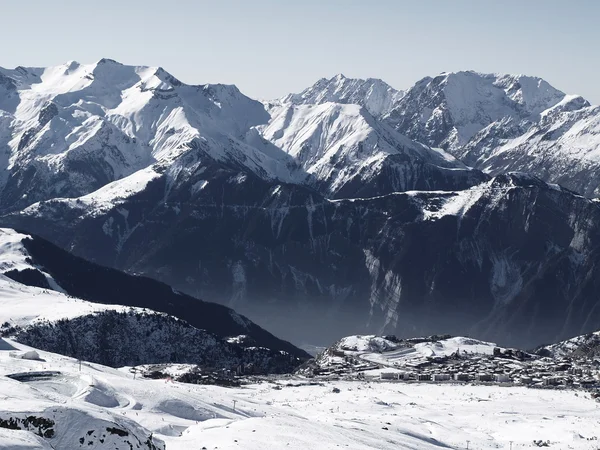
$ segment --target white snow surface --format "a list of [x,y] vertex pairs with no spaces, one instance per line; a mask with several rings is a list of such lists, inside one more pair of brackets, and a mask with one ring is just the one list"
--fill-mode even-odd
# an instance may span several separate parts
[[[54,202],[63,204],[83,210],[85,216],[99,216],[116,207],[123,203],[132,196],[141,192],[145,189],[150,182],[160,177],[153,166],[140,170],[122,179],[114,181],[84,196],[79,197],[75,199],[67,198],[53,198]],[[35,215],[39,213],[42,206],[42,202],[36,202],[19,212],[19,214],[30,215]]]
[[542,347],[549,352],[554,358],[558,358],[570,356],[575,351],[579,349],[584,350],[591,345],[597,348],[600,343],[600,331],[578,336],[553,344]]
[[0,274],[9,272],[14,270],[21,271],[28,269],[38,270],[45,278],[52,290],[60,292],[64,292],[52,276],[45,272],[43,269],[32,264],[30,256],[21,242],[25,239],[30,238],[30,236],[16,232],[15,230],[7,228],[0,228]]
[[24,327],[39,321],[54,321],[82,316],[97,312],[109,310],[120,311],[143,310],[119,305],[106,305],[89,302],[68,296],[60,292],[23,285],[12,280],[0,274],[0,324],[8,323],[12,325]]
[[0,428],[0,449],[13,450],[53,450],[49,443],[45,441],[40,437],[30,432]]
[[[0,69],[0,77],[8,81],[8,91],[0,94],[0,148],[6,148],[8,156],[0,159],[0,173],[6,178],[8,171],[33,164],[48,175],[64,172],[69,174],[70,191],[88,193],[98,186],[85,174],[73,173],[72,164],[80,162],[99,164],[98,171],[110,181],[118,180],[159,162],[168,165],[188,151],[201,151],[214,160],[226,163],[233,161],[261,177],[291,182],[298,176],[289,165],[289,159],[283,151],[265,151],[263,147],[246,144],[246,134],[252,126],[267,122],[269,117],[262,104],[243,95],[234,85],[186,85],[159,67],[129,66],[105,59],[92,64],[81,64],[73,61],[56,67],[36,68]],[[45,197],[52,198],[65,187],[62,181],[46,187]]]
[[[380,172],[387,158],[394,155],[403,155],[408,159],[396,167],[398,178],[402,178],[407,166],[413,163],[424,163],[450,170],[468,170],[468,167],[449,154],[440,149],[433,149],[409,139],[376,119],[361,105],[326,102],[319,104],[307,104],[279,103],[268,105],[271,118],[268,124],[255,127],[265,139],[284,151],[300,164],[304,170],[318,181],[327,184],[330,191],[334,193],[356,178],[367,181]],[[399,186],[407,183],[398,182]]]
[[[491,199],[492,205],[514,188],[514,186],[498,186],[493,178],[490,181],[468,189],[461,191],[450,192],[440,196],[440,203],[436,203],[422,204],[423,216],[423,220],[436,220],[446,216],[455,216],[460,219],[481,199],[485,197]],[[418,198],[413,195],[413,198]]]
[[406,94],[402,91],[396,90],[380,79],[369,78],[365,80],[345,77],[342,73],[328,79],[322,78],[313,85],[297,94],[289,94],[278,101],[282,103],[303,104],[320,104],[329,102],[360,105],[365,107],[368,112],[375,117],[379,117],[391,111],[400,99]]
[[[93,303],[66,295],[62,289],[51,276],[35,265],[29,260],[30,256],[22,243],[23,239],[31,238],[27,235],[19,233],[12,229],[0,228],[0,324],[8,323],[11,325],[24,327],[39,321],[54,321],[66,318],[72,318],[97,312],[109,310],[120,311],[141,310],[143,309],[116,305],[106,305]],[[1,274],[13,270],[21,271],[27,269],[39,270],[46,278],[52,290],[29,286],[17,282]]]
[[522,75],[500,74],[488,74],[471,71],[462,71],[439,74],[436,78],[427,77],[416,83],[399,102],[396,109],[388,114],[388,118],[393,122],[398,115],[417,118],[432,131],[443,126],[445,116],[452,122],[452,129],[443,130],[446,134],[442,137],[444,148],[448,147],[452,154],[464,145],[478,132],[492,123],[507,118],[520,119],[534,119],[544,111],[560,103],[565,97],[564,93],[556,89],[541,78]]
[[600,107],[590,105],[578,96],[567,96],[563,102],[543,112],[539,121],[532,124],[523,133],[509,139],[495,139],[493,145],[489,142],[497,133],[502,124],[492,124],[482,131],[462,150],[462,154],[467,157],[477,158],[477,165],[484,171],[494,173],[510,170],[526,171],[541,176],[546,180],[560,183],[587,196],[600,196],[600,182],[593,176],[600,166]]
[[[79,448],[79,438],[89,430],[102,430],[115,425],[137,436],[153,436],[155,443],[165,442],[167,450],[188,450],[193,448],[263,450],[288,449],[395,449],[430,450],[442,448],[464,448],[468,440],[471,448],[485,450],[505,448],[513,441],[513,448],[530,448],[534,440],[550,441],[551,448],[590,449],[590,439],[597,438],[600,412],[595,401],[577,391],[541,390],[513,387],[344,381],[331,381],[310,385],[301,378],[287,377],[236,388],[194,385],[137,378],[126,368],[118,370],[83,362],[80,372],[77,360],[41,351],[42,361],[30,361],[12,358],[9,351],[0,351],[0,418],[33,413],[56,420],[56,437],[44,441],[25,431],[9,432],[0,429],[0,443],[6,448],[53,448],[57,450]],[[58,371],[60,373],[43,379],[21,382],[4,377],[9,374]],[[102,445],[94,438],[91,449],[114,449],[118,443],[113,440]],[[22,352],[30,348],[10,342]]]
[[13,270],[22,270],[32,268],[32,266],[27,260],[29,256],[26,250],[22,244],[23,239],[29,238],[31,236],[19,233],[13,229],[5,228],[0,228],[0,271],[2,273]]
[[568,95],[554,88],[541,78],[522,75],[498,74],[487,74],[470,71],[443,73],[435,78],[427,77],[415,84],[397,103],[397,107],[382,119],[414,139],[443,148],[468,164],[493,175],[510,171],[529,172],[547,181],[560,184],[589,197],[600,196],[600,182],[595,175],[600,167],[600,110],[578,95]]
[[[437,220],[446,216],[456,216],[459,220],[482,199],[485,199],[486,207],[491,210],[504,198],[512,191],[519,188],[515,183],[512,176],[520,178],[524,186],[528,186],[527,182],[533,183],[540,181],[525,174],[514,172],[509,174],[508,182],[498,182],[498,177],[493,178],[488,181],[464,190],[458,191],[409,191],[396,195],[406,195],[411,197],[413,201],[419,205],[423,212],[423,220]],[[548,187],[557,190],[562,190],[560,186],[553,184],[547,184]]]

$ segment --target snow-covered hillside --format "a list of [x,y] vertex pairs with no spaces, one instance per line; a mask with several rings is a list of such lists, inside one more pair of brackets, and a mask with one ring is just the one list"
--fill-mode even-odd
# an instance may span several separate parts
[[27,286],[12,280],[0,274],[0,323],[5,328],[10,328],[14,326],[25,327],[42,322],[52,322],[64,319],[69,319],[98,312],[111,310],[116,311],[128,311],[128,307],[117,305],[108,305],[96,304],[68,296],[62,293],[50,290]]
[[556,358],[565,357],[578,358],[594,358],[600,356],[600,331],[578,336],[553,344],[541,347],[537,351],[539,354]]
[[320,79],[316,83],[297,94],[290,94],[282,98],[279,102],[300,105],[316,105],[330,102],[335,103],[361,105],[374,117],[380,117],[391,111],[406,93],[396,90],[380,79],[369,78],[365,80],[361,79],[347,78],[341,73],[329,79],[325,78]]
[[103,59],[93,64],[81,64],[73,61],[60,66],[45,68],[0,69],[4,91],[0,97],[0,148],[5,148],[8,154],[0,163],[1,208],[19,208],[37,201],[57,197],[75,197],[87,194],[112,181],[122,178],[157,162],[168,164],[187,152],[199,153],[208,159],[243,168],[261,177],[290,181],[298,179],[292,163],[284,152],[268,153],[244,143],[245,134],[252,126],[267,122],[268,115],[261,104],[241,94],[235,86],[217,85],[187,86],[161,68],[126,66],[111,60]]
[[494,175],[513,171],[528,172],[550,182],[557,183],[589,197],[596,197],[600,192],[600,179],[597,175],[600,165],[598,131],[600,127],[600,109],[577,95],[567,95],[554,88],[541,78],[518,75],[484,74],[473,72],[444,73],[434,78],[427,77],[415,84],[383,120],[412,139],[434,146],[440,146],[468,165]]
[[476,184],[486,179],[481,173],[472,170],[441,149],[433,149],[408,139],[374,118],[365,108],[358,105],[326,102],[315,104],[278,103],[267,106],[272,118],[267,125],[257,127],[263,137],[292,156],[315,180],[320,191],[335,197],[365,197],[409,190],[459,189]]
[[[403,352],[406,353],[414,353],[411,357],[423,359],[428,357],[443,356],[449,356],[455,353],[475,355],[492,355],[496,344],[465,337],[446,337],[444,338],[427,340],[423,338],[415,338],[414,342],[408,341],[413,352]],[[370,357],[369,355],[378,354],[384,357],[391,357],[396,355],[395,351],[402,347],[405,351],[407,347],[406,342],[402,342],[383,337],[371,335],[358,335],[343,338],[334,345],[332,349],[352,355],[360,355]]]
[[432,359],[454,356],[458,358],[471,358],[494,355],[494,348],[500,349],[496,344],[465,337],[453,337],[447,336],[401,340],[393,336],[386,337],[371,335],[356,335],[343,338],[325,351],[316,358],[316,365],[322,370],[327,370],[330,366],[338,364],[350,357],[355,359],[359,365],[364,362],[374,364],[382,367],[405,370],[423,365]]
[[51,351],[113,366],[155,363],[182,362],[192,363],[204,368],[234,370],[239,367],[246,367],[246,373],[267,373],[290,372],[301,363],[296,358],[284,352],[255,347],[251,338],[244,343],[229,342],[203,330],[197,329],[183,321],[154,311],[117,305],[106,305],[84,301],[55,291],[23,285],[0,275],[0,335],[11,336],[21,342]]
[[[501,175],[481,185],[463,191],[412,191],[371,198],[329,200],[293,185],[274,186],[249,177],[242,179],[224,175],[224,180],[209,182],[191,198],[191,183],[170,187],[163,178],[150,183],[149,189],[96,216],[74,200],[43,202],[38,208],[2,219],[12,226],[40,234],[90,259],[159,278],[180,290],[211,301],[225,302],[284,338],[301,342],[306,339],[305,323],[314,324],[309,336],[319,345],[353,333],[392,333],[405,337],[438,333],[465,334],[504,345],[529,348],[599,329],[594,278],[600,216],[599,204],[526,174]],[[205,175],[201,173],[194,182],[201,182]]]
[[455,154],[478,132],[492,123],[507,118],[519,121],[535,118],[544,111],[560,102],[566,95],[539,78],[520,75],[484,74],[471,71],[446,73],[433,78],[427,77],[417,82],[399,102],[395,109],[388,114],[385,120],[401,132],[412,138],[429,145],[442,147]]
[[542,113],[539,120],[527,126],[519,125],[507,119],[490,125],[477,134],[461,151],[457,156],[487,172],[494,174],[505,171],[516,170],[537,174],[544,179],[562,185],[589,197],[597,197],[600,193],[600,179],[597,175],[600,166],[600,107],[590,105],[579,96],[566,96],[560,103]]
[[581,392],[486,386],[330,381],[309,384],[302,378],[273,379],[237,388],[192,385],[135,377],[127,368],[117,370],[87,363],[40,351],[38,361],[17,358],[31,348],[9,341],[16,350],[0,352],[0,398],[11,400],[0,402],[0,420],[20,419],[33,415],[42,424],[42,432],[53,430],[44,438],[36,438],[37,427],[19,431],[0,429],[0,443],[6,448],[70,450],[80,448],[102,449],[129,448],[127,440],[136,448],[178,449],[205,448],[262,450],[267,449],[345,448],[364,450],[372,448],[430,450],[442,447],[461,448],[470,440],[470,448],[488,450],[507,447],[512,440],[514,448],[530,447],[536,441],[548,442],[554,448],[589,449],[590,441],[599,438],[594,430],[600,419],[597,404]]
[[[61,253],[43,255],[34,245],[51,245],[37,238],[22,234],[10,229],[0,229],[0,334],[12,336],[19,341],[42,349],[112,366],[154,363],[185,362],[192,363],[204,368],[235,370],[242,366],[246,373],[283,373],[293,371],[301,362],[294,354],[309,356],[290,344],[280,341],[245,318],[222,306],[209,304],[175,293],[169,288],[152,281],[118,274],[133,283],[129,286],[109,271],[80,260],[61,259]],[[146,308],[154,306],[163,312],[168,303],[179,318]],[[102,289],[94,286],[95,281],[112,286],[113,292],[108,291],[102,294]],[[73,293],[84,294],[91,291],[88,301],[73,297]],[[185,311],[174,306],[179,302],[185,304]],[[200,328],[203,321],[213,333]],[[183,320],[186,310],[191,324]],[[235,337],[241,332],[247,333],[243,339]],[[151,298],[155,295],[159,298],[159,303]],[[130,296],[140,297],[130,302]],[[292,354],[282,350],[289,348]],[[150,281],[151,287],[144,287]],[[267,345],[276,346],[272,350]],[[88,283],[89,277],[95,279]]]
[[[319,148],[307,149],[301,138],[296,146],[336,161],[323,161],[315,168],[287,142],[275,143],[271,133],[268,141],[253,127],[281,121],[281,110],[271,117],[262,104],[243,95],[235,86],[215,85],[186,85],[161,68],[125,65],[104,58],[93,64],[82,64],[72,61],[57,67],[0,69],[3,90],[0,94],[0,148],[5,156],[0,159],[0,210],[19,210],[40,201],[68,197],[83,197],[114,182],[133,176],[133,187],[141,189],[156,174],[170,169],[172,177],[181,182],[199,172],[206,172],[208,179],[218,170],[226,170],[277,182],[315,185],[313,174],[326,194],[330,193],[328,185],[368,184],[384,187],[363,191],[360,195],[376,195],[397,190],[420,189],[462,188],[480,181],[481,175],[470,171],[447,155],[398,136],[373,118],[387,114],[403,95],[379,80],[354,80],[340,76],[320,81],[301,94],[291,95],[275,103],[282,105],[312,106],[336,101],[337,109],[324,115],[317,109],[310,121],[327,135],[335,114],[341,114],[334,136],[324,139]],[[103,193],[103,197],[122,195],[133,188],[129,179],[123,188],[119,183]],[[305,124],[301,113],[289,131],[281,122],[273,132],[295,136],[297,126]],[[353,104],[361,105],[364,112],[354,111]],[[355,189],[346,189],[345,194],[353,196]],[[308,130],[314,142],[320,137]]]
[[[553,161],[553,175],[543,169],[540,178],[551,178],[573,170],[573,183],[581,171],[564,155],[593,153],[594,109],[579,98],[566,96],[539,78],[464,72],[422,80],[404,96],[376,80],[357,81],[339,77],[317,83],[305,92],[263,105],[244,96],[233,86],[187,86],[160,69],[126,66],[107,59],[91,65],[71,63],[55,68],[2,70],[0,133],[10,169],[0,202],[6,209],[1,224],[40,235],[63,248],[102,265],[154,277],[187,294],[231,306],[290,339],[307,342],[299,323],[316,323],[313,344],[323,345],[348,333],[466,334],[508,345],[533,346],[598,329],[597,287],[589,274],[597,270],[598,204],[527,174],[500,174],[492,178],[459,160],[472,142],[493,143],[473,161],[490,172],[495,170],[485,159],[499,145],[535,156],[532,148],[507,141],[542,126],[553,132],[528,137],[544,162]],[[166,287],[144,283],[146,296],[122,294],[127,280],[111,283],[114,273],[98,282],[71,261],[68,272],[46,257],[41,271],[36,266],[16,280],[48,288],[53,281],[70,294],[103,303],[151,301],[151,309],[189,320],[192,326],[215,333],[225,324],[233,331],[221,337],[248,334],[244,319],[224,308],[219,319],[192,324],[191,318],[214,317],[195,309],[198,304]],[[262,333],[271,348],[294,352],[295,348]],[[594,164],[588,165],[585,184],[594,190]],[[554,161],[547,153],[555,151],[554,138],[565,147]],[[460,158],[436,149],[441,144]],[[580,118],[588,124],[577,133]],[[65,256],[42,247],[60,260]]]

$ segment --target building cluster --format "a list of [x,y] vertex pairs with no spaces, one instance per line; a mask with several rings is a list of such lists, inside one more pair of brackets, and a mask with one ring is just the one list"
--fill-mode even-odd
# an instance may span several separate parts
[[320,360],[319,364],[304,372],[305,375],[321,378],[341,378],[376,379],[388,381],[427,382],[460,382],[514,384],[535,387],[567,387],[591,389],[600,389],[600,358],[578,358],[566,357],[558,358],[542,357],[519,351],[496,348],[493,355],[462,355],[458,353],[449,356],[424,358],[418,361],[392,361],[378,364],[365,360],[359,355],[351,355],[338,352]]

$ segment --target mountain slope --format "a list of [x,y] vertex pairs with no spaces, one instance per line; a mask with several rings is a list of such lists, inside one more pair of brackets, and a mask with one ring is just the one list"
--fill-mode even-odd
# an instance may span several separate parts
[[560,184],[590,197],[597,197],[600,193],[600,179],[597,175],[600,165],[600,140],[598,136],[600,128],[600,108],[589,104],[579,96],[567,96],[563,101],[542,113],[539,121],[528,127],[516,127],[513,123],[505,121],[492,124],[480,132],[463,148],[459,157],[487,172],[494,174],[509,170],[519,170],[537,174],[544,179]]
[[393,192],[419,189],[424,190],[459,189],[472,186],[487,179],[482,173],[472,170],[442,150],[430,148],[410,140],[378,121],[363,106],[328,102],[316,105],[286,103],[266,105],[272,117],[268,124],[256,127],[261,135],[267,140],[290,155],[313,179],[317,190],[327,196],[339,198],[376,196]]
[[[593,282],[598,256],[598,204],[524,173],[489,177],[433,147],[438,145],[491,171],[501,170],[485,163],[499,145],[533,155],[530,148],[516,145],[521,136],[538,126],[542,132],[526,137],[542,152],[554,151],[554,138],[569,148],[580,120],[589,120],[591,130],[595,113],[582,99],[570,98],[534,77],[457,73],[424,80],[395,102],[395,108],[382,119],[367,96],[371,85],[336,77],[298,96],[263,106],[228,86],[186,86],[160,69],[125,66],[106,60],[86,67],[73,62],[59,68],[2,70],[0,132],[7,154],[2,224],[39,235],[96,263],[157,278],[188,294],[231,306],[290,339],[323,343],[356,332],[393,332],[404,336],[439,333],[470,334],[506,345],[529,347],[598,329],[597,288]],[[90,300],[148,307],[194,322],[190,324],[219,334],[215,323],[232,335],[248,334],[226,308],[217,309],[219,320],[209,320],[202,312],[208,305],[172,292],[168,287],[89,266],[37,240],[23,245],[36,263],[28,271],[9,274],[17,280],[47,288],[51,283]],[[556,159],[552,176],[568,172],[568,159]]]
[[[354,80],[340,76],[320,81],[301,94],[291,95],[269,107],[269,113],[262,104],[243,95],[235,86],[215,85],[187,86],[161,68],[124,65],[111,60],[103,59],[93,64],[67,63],[58,67],[1,69],[3,92],[0,108],[0,148],[5,156],[0,159],[0,211],[17,211],[38,202],[55,198],[80,198],[135,174],[144,179],[150,172],[178,166],[180,178],[189,174],[186,164],[193,160],[194,169],[209,172],[225,170],[273,181],[311,186],[327,196],[369,196],[410,189],[463,189],[486,179],[481,173],[471,170],[442,152],[410,141],[374,119],[386,114],[404,95],[379,80]],[[316,128],[303,137],[297,135],[297,127],[306,125],[307,120]]]
[[454,155],[478,132],[492,123],[507,118],[519,121],[535,120],[536,116],[558,103],[564,98],[565,94],[555,89],[542,79],[520,75],[508,75],[484,74],[471,71],[466,72],[444,73],[434,78],[426,77],[415,84],[399,102],[395,109],[384,119],[396,129],[411,138],[432,146],[442,147]]
[[63,247],[101,263],[157,277],[183,291],[214,301],[229,304],[286,338],[302,342],[307,336],[321,343],[356,330],[412,336],[441,333],[466,334],[503,345],[528,348],[600,328],[595,280],[600,247],[600,210],[597,203],[523,173],[501,176],[464,191],[410,192],[365,199],[330,201],[294,185],[272,185],[257,177],[233,178],[224,173],[221,182],[214,180],[192,194],[190,190],[197,179],[171,185],[165,197],[168,178],[159,177],[141,191],[98,213],[74,200],[55,200],[3,218],[4,222],[39,233]]
[[265,178],[276,178],[288,181],[301,176],[284,152],[266,154],[244,143],[244,136],[251,126],[266,122],[268,115],[261,104],[244,96],[235,86],[215,85],[188,86],[160,68],[126,66],[104,58],[95,64],[84,65],[74,62],[46,69],[22,68],[12,70],[0,69],[3,91],[0,102],[0,147],[6,150],[6,156],[0,162],[1,208],[18,209],[38,201],[58,197],[77,197],[94,191],[110,182],[127,176],[156,162],[168,163],[186,152],[199,152],[214,161],[243,168]]
[[[410,448],[416,450],[434,450],[465,447],[467,439],[473,448],[504,448],[511,440],[516,448],[526,448],[549,441],[551,448],[589,450],[599,418],[598,404],[587,394],[569,389],[529,389],[525,387],[459,383],[416,383],[331,380],[308,380],[300,378],[271,378],[268,383],[251,381],[242,387],[225,388],[217,386],[195,385],[134,376],[127,370],[119,370],[39,351],[42,362],[11,357],[9,352],[0,352],[0,397],[12,400],[0,402],[0,420],[18,422],[20,430],[10,430],[0,427],[0,446],[10,449],[103,450],[152,448],[141,444],[148,441],[154,445],[154,450],[225,449],[263,450],[267,448],[298,450],[312,448],[361,450]],[[43,432],[53,429],[53,437],[37,437],[37,426],[23,427],[23,419],[32,416]],[[19,355],[33,349],[14,342]],[[180,367],[170,367],[172,372],[180,371]],[[497,420],[508,415],[511,419]],[[515,427],[524,431],[516,434]]]
[[330,102],[345,104],[354,104],[362,106],[374,117],[380,117],[391,111],[406,93],[396,90],[380,79],[369,78],[365,80],[348,78],[341,73],[329,79],[322,78],[313,85],[297,94],[290,94],[282,98],[279,102],[297,105],[316,105]]
[[589,359],[594,358],[600,355],[600,331],[574,337],[561,342],[541,347],[536,350],[537,353],[543,356],[548,356],[554,358],[562,358],[566,357],[571,358],[582,358]]
[[457,72],[421,80],[399,101],[397,107],[384,118],[387,123],[412,139],[434,146],[440,146],[465,163],[492,175],[513,171],[532,173],[546,181],[563,185],[586,196],[595,197],[600,193],[600,179],[597,175],[600,165],[598,132],[600,120],[600,110],[578,95],[566,95],[539,78],[516,75],[496,75],[471,72]]

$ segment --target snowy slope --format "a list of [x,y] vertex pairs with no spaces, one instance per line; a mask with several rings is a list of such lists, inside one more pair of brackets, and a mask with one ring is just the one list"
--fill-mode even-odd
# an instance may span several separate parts
[[290,94],[282,98],[279,102],[299,105],[307,104],[337,103],[362,105],[373,117],[380,117],[391,111],[406,93],[396,90],[380,79],[369,78],[365,80],[361,79],[347,78],[341,73],[329,79],[323,78],[301,92],[297,94]]
[[577,95],[565,95],[540,78],[517,75],[484,74],[473,72],[456,72],[421,80],[399,101],[396,109],[389,113],[383,120],[412,139],[434,146],[441,146],[465,163],[493,175],[514,171],[527,172],[553,183],[557,183],[586,196],[595,197],[600,193],[600,179],[597,175],[600,164],[598,131],[600,127],[600,109]]
[[482,130],[462,149],[460,157],[485,171],[493,174],[509,170],[519,170],[536,174],[546,180],[557,183],[590,197],[597,197],[600,193],[600,179],[597,175],[600,165],[600,107],[590,105],[579,96],[567,96],[563,101],[542,113],[539,120],[528,127],[521,127],[513,132],[502,132],[502,128],[510,130],[513,124],[504,122],[495,123]]
[[598,332],[577,336],[567,340],[539,348],[537,352],[542,355],[556,358],[565,357],[579,357],[590,358],[600,356],[600,330]]
[[23,68],[12,70],[0,69],[3,82],[4,95],[0,95],[0,147],[8,150],[9,157],[0,163],[3,208],[21,207],[46,198],[81,196],[157,162],[169,163],[188,152],[198,152],[224,164],[235,165],[265,178],[289,181],[297,177],[284,152],[265,153],[244,143],[245,134],[251,126],[266,122],[268,115],[261,104],[244,96],[235,86],[217,85],[186,86],[161,68],[127,66],[104,59],[94,64],[83,65],[75,62],[43,69]]
[[[165,198],[166,184],[159,179],[145,194],[127,199],[117,207],[94,217],[72,200],[41,203],[40,209],[9,217],[11,226],[41,234],[62,246],[101,263],[156,277],[180,290],[208,300],[226,303],[285,338],[301,342],[307,338],[304,323],[316,324],[309,334],[317,345],[354,333],[396,334],[403,337],[441,333],[470,336],[508,346],[529,348],[599,329],[600,320],[595,279],[600,217],[599,204],[526,174],[508,174],[463,191],[415,191],[358,199],[328,200],[294,186],[274,185],[225,175],[225,182],[210,181],[191,198],[192,184],[175,186]],[[207,181],[203,173],[195,181]],[[242,330],[231,335],[248,334]]]
[[[19,431],[9,431],[0,427],[0,444],[7,449],[29,449],[40,448],[67,449],[88,448],[92,449],[125,448],[154,450],[166,448],[161,440],[152,438],[152,433],[124,414],[122,408],[126,405],[133,409],[135,404],[129,404],[127,397],[122,397],[93,374],[107,369],[94,370],[89,364],[82,364],[82,371],[77,370],[79,365],[75,360],[39,351],[41,361],[31,361],[17,358],[30,348],[12,342],[18,351],[0,353],[0,396],[4,400],[0,408],[0,421],[13,422]],[[37,420],[41,425],[26,425],[27,418]]]
[[[72,297],[60,292],[25,285],[0,275],[0,334],[11,336],[23,343],[32,344],[39,348],[114,366],[150,363],[188,362],[204,367],[233,370],[241,365],[248,365],[255,373],[279,373],[292,371],[301,362],[285,352],[254,347],[251,338],[248,343],[228,342],[204,330],[194,328],[186,322],[164,314],[141,308],[94,303]],[[20,249],[14,253],[17,258],[26,253]],[[31,268],[23,263],[21,270]],[[20,236],[16,232],[13,238]]]
[[439,146],[455,154],[478,132],[492,123],[507,118],[518,120],[535,120],[540,113],[560,102],[566,96],[542,79],[523,75],[485,74],[469,71],[464,72],[444,73],[434,78],[426,77],[415,84],[399,102],[395,109],[386,116],[385,120],[398,130],[411,138],[433,146]]
[[[37,439],[31,431],[10,432],[0,428],[0,442],[15,446],[18,441],[27,449],[50,447],[59,450],[83,448],[101,449],[128,448],[119,434],[107,433],[106,428],[116,428],[128,433],[128,440],[145,442],[150,436],[157,447],[172,450],[202,448],[265,450],[285,448],[296,449],[401,449],[430,450],[443,448],[462,448],[470,440],[470,448],[488,450],[507,447],[512,440],[514,448],[530,447],[534,440],[548,441],[552,448],[588,449],[591,441],[597,438],[596,425],[600,418],[596,402],[575,392],[508,387],[335,381],[309,384],[303,379],[284,378],[233,388],[191,385],[132,377],[128,369],[116,370],[83,362],[80,371],[78,361],[45,352],[39,352],[43,361],[31,361],[10,357],[10,352],[0,351],[0,398],[11,400],[0,402],[0,419],[33,415],[54,421],[54,438]],[[20,373],[30,374],[17,381],[5,376]],[[11,342],[22,353],[30,348]],[[44,378],[32,376],[36,372],[45,372]]]
[[26,327],[39,322],[52,321],[72,318],[107,310],[126,311],[131,308],[117,305],[105,305],[92,303],[65,295],[59,292],[27,286],[0,275],[0,323],[12,326]]
[[64,291],[52,277],[41,268],[34,265],[31,256],[23,245],[22,240],[30,237],[9,228],[0,228],[0,273],[3,274],[26,271],[35,271],[41,275],[45,280],[45,284],[53,290],[64,293]]
[[[548,124],[553,133],[528,137],[536,148],[522,147],[530,155],[552,144],[553,135],[563,143],[559,154],[584,153],[594,141],[594,111],[581,99],[566,97],[537,78],[459,73],[423,80],[400,99],[386,120],[395,125],[404,124],[408,139],[371,114],[358,85],[339,77],[304,96],[268,105],[269,111],[229,86],[185,86],[162,70],[127,66],[106,60],[89,66],[70,63],[59,68],[2,70],[0,132],[12,166],[3,196],[19,212],[2,218],[4,224],[33,232],[100,264],[155,277],[195,296],[227,304],[288,334],[307,320],[340,325],[315,327],[330,339],[358,331],[368,333],[393,332],[428,334],[441,331],[462,335],[463,330],[447,329],[449,316],[478,338],[533,345],[597,329],[596,287],[588,274],[596,268],[598,205],[530,176],[500,175],[492,181],[461,162],[416,140],[448,146],[468,140],[461,151],[490,130],[490,155],[500,142],[509,154],[518,137],[535,124]],[[572,160],[558,158],[555,168],[570,170]],[[543,304],[551,304],[556,316],[543,316]],[[536,322],[525,327],[523,317],[536,316]],[[477,165],[486,162],[486,150],[476,158]],[[323,197],[334,196],[354,201],[331,201]],[[579,134],[580,119],[590,122]]]
[[[3,310],[0,314],[0,322],[23,342],[63,354],[88,353],[87,360],[113,366],[117,361],[148,362],[170,362],[173,358],[206,365],[236,366],[241,361],[254,364],[256,372],[291,370],[300,363],[293,355],[307,359],[308,354],[288,343],[279,339],[229,308],[199,300],[174,291],[171,287],[150,279],[130,275],[94,264],[73,256],[38,237],[22,234],[10,229],[0,228],[0,269]],[[116,350],[110,352],[106,351],[111,341]],[[120,345],[131,340],[130,345]]]
[[[23,240],[31,237],[7,228],[0,228],[0,323],[23,327],[42,321],[54,321],[62,319],[66,319],[108,310],[125,311],[129,310],[126,306],[97,304],[68,296],[55,280],[42,268],[35,265],[31,256],[23,244]],[[11,279],[4,275],[29,270],[39,271],[44,277],[51,289],[42,289],[37,287],[24,285]]]
[[268,106],[272,117],[268,124],[256,127],[263,137],[292,156],[313,178],[322,192],[338,197],[348,197],[380,195],[392,192],[416,189],[447,189],[453,186],[458,189],[474,184],[486,178],[479,173],[471,170],[446,152],[414,142],[378,121],[365,108],[358,105],[323,102],[317,104],[276,103]]

